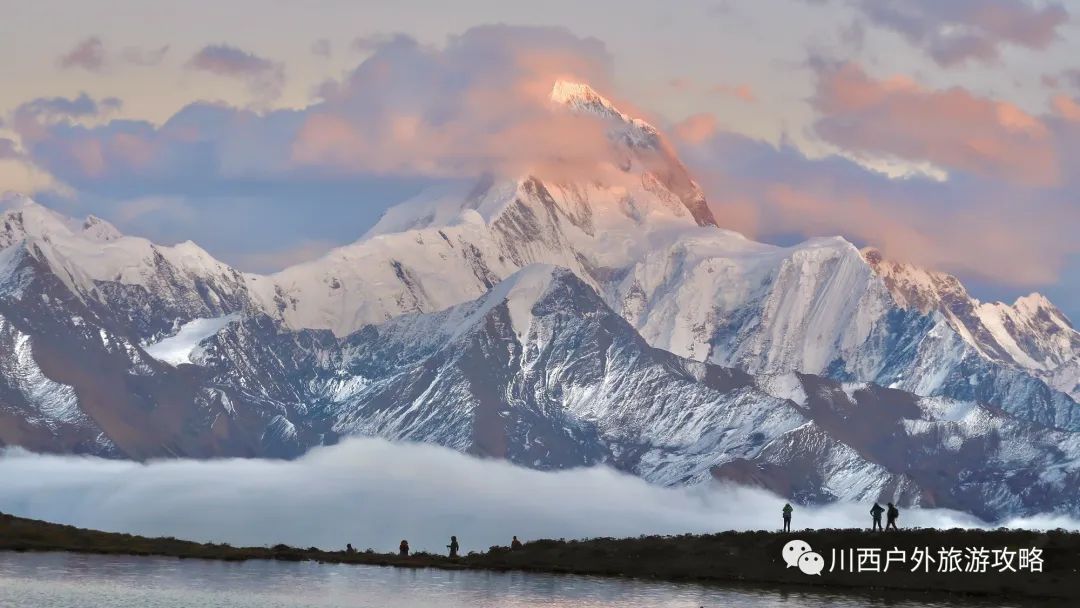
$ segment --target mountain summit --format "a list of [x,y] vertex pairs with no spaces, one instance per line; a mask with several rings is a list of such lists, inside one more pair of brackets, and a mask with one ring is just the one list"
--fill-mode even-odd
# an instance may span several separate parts
[[652,179],[660,183],[689,209],[696,222],[700,225],[718,226],[716,220],[708,206],[703,193],[662,135],[654,126],[639,118],[632,117],[618,109],[613,103],[586,84],[560,80],[553,85],[550,95],[551,101],[564,105],[573,111],[592,115],[608,122],[610,126],[609,136],[622,153],[625,169],[630,171],[636,163]]

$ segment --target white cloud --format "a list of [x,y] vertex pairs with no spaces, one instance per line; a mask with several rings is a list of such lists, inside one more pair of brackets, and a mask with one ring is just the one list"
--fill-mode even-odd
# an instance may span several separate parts
[[[301,546],[340,547],[347,543],[391,552],[403,537],[416,549],[441,550],[452,533],[460,537],[464,550],[482,550],[494,544],[507,544],[513,534],[525,539],[612,536],[779,528],[782,499],[759,490],[731,487],[660,488],[602,467],[551,473],[518,468],[502,461],[480,460],[436,446],[392,443],[374,439],[349,439],[336,446],[316,449],[297,461],[260,460],[160,461],[147,464],[76,457],[35,455],[11,449],[0,458],[0,511],[98,529],[250,545],[285,543]],[[794,527],[856,527],[868,525],[868,504],[841,504],[820,508],[796,507]],[[980,526],[975,518],[951,511],[907,509],[900,515],[903,526]],[[1077,521],[1038,519],[1033,523],[1077,528]]]

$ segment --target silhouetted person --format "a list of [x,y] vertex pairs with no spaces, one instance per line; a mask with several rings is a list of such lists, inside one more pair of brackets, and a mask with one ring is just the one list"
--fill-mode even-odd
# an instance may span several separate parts
[[346,553],[349,554],[354,554],[355,550],[351,544],[352,543],[347,543],[346,549]]
[[886,510],[879,505],[876,501],[870,511],[873,521],[872,531],[878,531],[882,530],[881,520],[882,514]]
[[399,555],[402,557],[408,557],[410,549],[409,545],[407,540],[403,539],[399,545]]
[[523,546],[516,536],[513,536],[512,542],[510,546],[512,551],[513,550],[518,550],[522,548]]
[[451,543],[447,547],[449,550],[449,558],[457,558],[458,556],[459,544],[455,536],[451,536]]
[[791,519],[793,510],[792,506],[788,503],[786,503],[782,510],[783,516],[783,532],[790,532]]
[[888,504],[886,529],[898,530],[896,523],[896,520],[899,514],[898,509],[890,502]]

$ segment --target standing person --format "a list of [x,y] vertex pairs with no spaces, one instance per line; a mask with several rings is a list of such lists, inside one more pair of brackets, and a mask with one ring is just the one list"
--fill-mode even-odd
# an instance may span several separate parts
[[879,505],[876,501],[870,511],[872,517],[873,523],[872,531],[878,531],[882,530],[881,519],[882,513],[886,510]]
[[517,550],[521,549],[523,545],[522,544],[515,535],[512,540],[511,547],[510,545],[511,550]]
[[449,558],[457,558],[458,556],[459,544],[457,540],[456,536],[451,536],[451,543],[447,547],[449,550]]
[[891,502],[886,505],[888,506],[887,513],[887,520],[886,529],[898,530],[896,523],[899,513],[898,509]]
[[790,527],[793,508],[789,503],[786,503],[782,510],[783,518],[783,532],[790,532]]
[[409,545],[407,540],[403,539],[399,545],[399,556],[404,557],[408,557],[410,549]]

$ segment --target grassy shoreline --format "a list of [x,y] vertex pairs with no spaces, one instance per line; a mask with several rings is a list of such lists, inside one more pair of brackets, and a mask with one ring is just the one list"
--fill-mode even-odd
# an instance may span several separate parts
[[[759,531],[626,539],[536,540],[516,552],[500,546],[452,560],[445,556],[419,553],[404,558],[392,553],[331,551],[276,545],[272,547],[244,547],[96,531],[0,514],[0,551],[47,551],[239,561],[256,559],[461,570],[522,571],[760,587],[815,589],[834,592],[898,591],[1022,598],[1080,599],[1080,534],[1061,531],[1040,532],[1021,530],[910,530],[876,535],[862,530],[796,531],[790,534]],[[807,542],[828,559],[831,549],[870,547],[910,549],[917,547],[1035,547],[1042,550],[1043,572],[973,573],[911,572],[904,568],[888,572],[825,572],[815,577],[785,566],[781,556],[785,543],[796,538]]]

